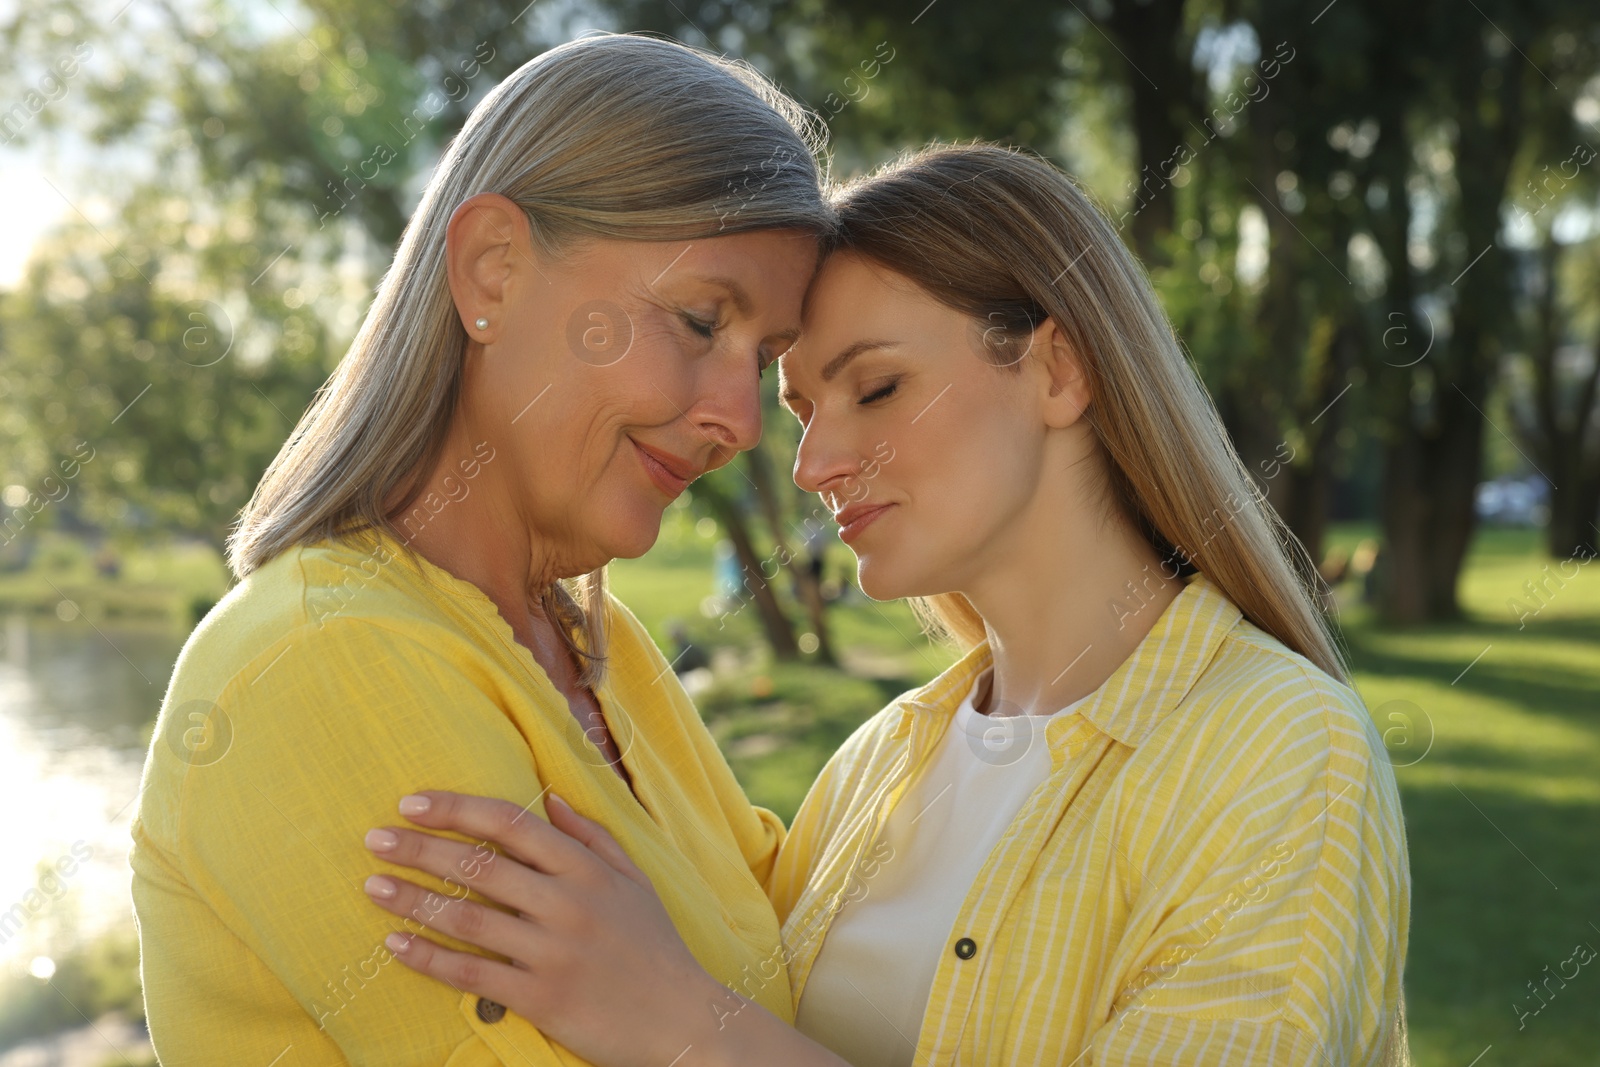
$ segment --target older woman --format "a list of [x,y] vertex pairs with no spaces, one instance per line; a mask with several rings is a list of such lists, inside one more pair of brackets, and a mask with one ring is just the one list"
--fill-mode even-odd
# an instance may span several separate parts
[[[395,924],[360,894],[371,863],[362,835],[417,785],[511,797],[539,818],[552,788],[598,819],[651,876],[667,913],[702,966],[729,981],[779,949],[778,923],[762,890],[784,828],[772,814],[750,806],[665,661],[634,617],[603,590],[603,565],[651,547],[664,509],[690,482],[759,438],[758,375],[792,342],[829,213],[820,197],[815,135],[799,108],[751,70],[662,40],[605,34],[563,45],[522,66],[481,101],[438,165],[358,337],[261,482],[229,546],[238,584],[192,634],[174,671],[146,765],[131,857],[149,1027],[166,1067],[206,1064],[528,1065],[573,1062],[549,1036],[495,1002],[395,967],[383,940]],[[472,864],[427,883],[442,900],[466,895]],[[790,1018],[790,991],[779,981],[760,997],[764,1007]]]

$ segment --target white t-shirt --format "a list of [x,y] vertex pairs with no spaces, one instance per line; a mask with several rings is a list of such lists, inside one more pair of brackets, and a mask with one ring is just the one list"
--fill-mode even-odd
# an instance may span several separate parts
[[1073,711],[1088,696],[1050,715],[1010,715],[994,718],[976,712],[973,701],[993,669],[980,675],[961,704],[939,744],[886,821],[882,835],[890,850],[867,882],[865,895],[844,904],[832,922],[810,970],[797,1011],[796,1028],[857,1067],[908,1067],[913,1061],[917,1038],[941,953],[953,951],[957,936],[952,927],[977,874],[1030,794],[1048,778],[1052,766],[1044,729],[1055,716]]

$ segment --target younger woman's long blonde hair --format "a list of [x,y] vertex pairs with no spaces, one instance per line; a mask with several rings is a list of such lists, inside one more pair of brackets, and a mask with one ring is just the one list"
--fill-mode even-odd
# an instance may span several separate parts
[[[1064,332],[1080,358],[1093,398],[1086,414],[1103,452],[1113,500],[1171,566],[1167,577],[1202,570],[1250,621],[1340,681],[1348,682],[1348,667],[1315,600],[1321,581],[1306,551],[1256,488],[1231,444],[1208,395],[1186,357],[1143,268],[1089,196],[1053,165],[1020,151],[984,144],[930,146],[834,191],[838,228],[829,245],[858,253],[913,281],[937,300],[978,320],[996,364],[1014,368],[1032,330],[1048,316]],[[928,627],[970,647],[986,637],[985,623],[966,596],[950,592],[913,601]]]
[[[1349,667],[1316,600],[1327,593],[1312,559],[1252,482],[1158,300],[1147,274],[1088,195],[1049,162],[992,144],[932,146],[906,155],[871,175],[840,187],[831,197],[839,220],[829,248],[851,250],[913,281],[943,304],[974,317],[983,328],[987,352],[998,366],[1015,367],[1032,331],[1048,316],[1068,336],[1089,380],[1092,399],[1086,414],[1102,449],[1112,498],[1177,573],[1203,572],[1257,626],[1341,682],[1350,683]],[[925,625],[969,648],[987,637],[985,622],[965,595],[950,592],[912,601]],[[1402,987],[1377,1061],[1387,1067],[1409,1067],[1406,1013]]]
[[[751,67],[659,38],[605,33],[569,42],[531,59],[497,85],[475,108],[438,163],[359,332],[261,480],[228,541],[229,566],[240,580],[286,549],[377,528],[404,542],[382,506],[398,486],[410,488],[398,511],[412,505],[442,447],[458,400],[467,338],[448,289],[445,260],[447,226],[456,206],[479,192],[499,192],[524,208],[541,249],[556,256],[574,239],[685,240],[771,228],[792,228],[823,235],[832,221],[821,191],[822,130],[812,117]],[[581,578],[581,606],[562,582],[534,591],[584,666],[584,683],[596,684],[604,654],[604,568]]]

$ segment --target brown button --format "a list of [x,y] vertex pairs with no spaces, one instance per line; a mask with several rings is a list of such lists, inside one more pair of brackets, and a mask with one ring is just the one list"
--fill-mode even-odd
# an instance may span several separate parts
[[481,1020],[487,1023],[495,1023],[501,1020],[507,1012],[505,1006],[481,996],[476,1003],[476,1013]]
[[972,958],[976,952],[976,944],[971,938],[963,937],[956,942],[954,948],[956,954],[963,960]]

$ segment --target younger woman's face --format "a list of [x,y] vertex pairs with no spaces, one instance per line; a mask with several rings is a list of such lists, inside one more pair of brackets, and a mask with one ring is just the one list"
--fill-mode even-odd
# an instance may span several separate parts
[[999,367],[982,356],[982,327],[971,317],[941,304],[911,281],[854,253],[831,255],[811,285],[799,340],[781,359],[780,397],[804,427],[793,476],[800,488],[820,494],[840,523],[840,536],[858,556],[860,588],[878,600],[960,591],[1006,550],[1008,531],[1019,526],[1040,482],[1046,427],[1033,413],[1033,383],[1021,367]]

